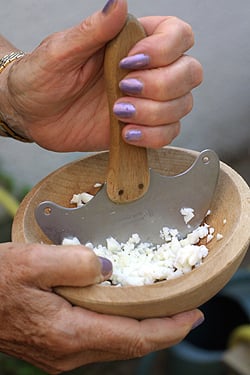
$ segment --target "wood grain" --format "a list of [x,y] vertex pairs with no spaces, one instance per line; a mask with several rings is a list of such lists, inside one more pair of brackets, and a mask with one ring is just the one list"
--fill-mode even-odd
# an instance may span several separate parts
[[130,49],[141,39],[145,36],[145,32],[139,22],[131,15],[129,15],[126,23],[119,35],[108,44],[106,48],[104,69],[105,73],[106,89],[109,102],[111,140],[107,181],[107,192],[109,197],[113,202],[120,203],[124,203],[133,201],[141,197],[147,192],[149,185],[149,172],[147,158],[147,149],[131,145],[125,142],[122,137],[123,123],[117,119],[113,112],[113,108],[115,101],[124,95],[119,88],[119,83],[129,72],[118,67],[121,59],[127,56]]
[[[209,252],[202,266],[181,277],[175,279],[141,287],[117,287],[97,285],[83,288],[67,287],[57,287],[55,291],[73,304],[102,313],[122,315],[140,319],[150,317],[166,316],[198,307],[211,298],[223,288],[237,270],[243,259],[249,246],[250,238],[250,189],[246,183],[232,168],[221,162],[219,182],[212,202],[211,214],[206,221],[215,228],[216,233],[222,233],[223,237],[219,242],[215,238],[208,244]],[[35,186],[23,200],[14,219],[12,231],[12,238],[14,242],[32,243],[36,242],[50,243],[40,230],[34,219],[34,210],[38,203],[48,199],[70,208],[70,200],[73,194],[88,191],[94,193],[93,187],[96,182],[105,183],[107,172],[109,155],[107,151],[68,164],[52,173]],[[190,150],[171,147],[167,147],[159,150],[150,151],[148,155],[149,166],[164,175],[175,175],[187,169],[193,162],[199,153]]]

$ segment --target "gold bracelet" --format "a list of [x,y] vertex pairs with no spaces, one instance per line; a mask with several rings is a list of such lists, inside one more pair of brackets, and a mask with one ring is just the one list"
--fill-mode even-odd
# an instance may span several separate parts
[[13,61],[20,58],[24,56],[26,54],[22,51],[17,51],[15,52],[11,52],[11,53],[4,56],[0,59],[0,74],[6,66]]
[[[6,137],[10,137],[17,140],[24,142],[32,142],[32,141],[19,135],[13,130],[12,130],[6,122],[5,123],[0,114],[0,136]],[[0,59],[0,74],[6,66],[13,61],[20,58],[24,56],[26,54],[22,51],[16,51],[4,56]]]

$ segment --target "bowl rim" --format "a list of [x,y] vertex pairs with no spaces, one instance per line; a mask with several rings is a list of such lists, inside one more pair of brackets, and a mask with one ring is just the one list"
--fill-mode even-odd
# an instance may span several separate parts
[[[249,231],[250,223],[249,209],[250,203],[250,190],[245,180],[234,170],[224,162],[220,161],[220,173],[225,173],[233,182],[239,194],[240,204],[239,210],[240,214],[235,225],[234,232],[227,237],[220,240],[220,255],[212,253],[206,258],[201,266],[184,275],[179,276],[173,279],[161,281],[154,284],[139,286],[123,286],[119,287],[100,285],[93,285],[86,287],[57,287],[56,290],[59,294],[70,300],[70,295],[75,292],[74,300],[83,299],[87,305],[96,304],[94,305],[103,304],[108,308],[114,307],[114,299],[116,304],[123,306],[144,305],[150,303],[159,303],[169,301],[178,295],[179,299],[183,298],[187,293],[185,285],[188,278],[188,293],[190,297],[196,293],[202,287],[210,288],[210,284],[215,278],[220,280],[217,290],[211,290],[211,296],[218,292],[229,280],[241,262],[250,244],[250,235]],[[22,241],[26,241],[20,221],[23,222],[27,208],[27,204],[32,192],[41,188],[45,180],[56,173],[61,173],[65,168],[69,168],[71,165],[103,153],[107,154],[107,151],[92,154],[64,165],[48,175],[34,186],[21,203],[13,222],[12,231],[13,242],[17,239],[17,233],[19,233],[18,238],[20,243],[20,230],[22,234]],[[167,146],[163,150],[170,150],[184,152],[188,152],[191,156],[195,157],[200,153],[196,151],[177,147]],[[230,267],[231,272],[226,279],[224,274]],[[109,288],[109,298],[104,292],[105,288]],[[155,294],[156,290],[160,290],[160,293]],[[200,281],[205,278],[205,283]],[[143,287],[144,293],[140,293]],[[218,260],[219,259],[220,267],[218,267]],[[236,252],[235,249],[241,249]],[[133,293],[129,293],[132,289]]]

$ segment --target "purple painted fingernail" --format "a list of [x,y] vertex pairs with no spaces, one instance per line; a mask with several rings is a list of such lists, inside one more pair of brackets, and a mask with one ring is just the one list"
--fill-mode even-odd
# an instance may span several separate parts
[[108,2],[107,2],[102,10],[103,13],[106,14],[110,12],[116,2],[116,0],[108,0]]
[[123,103],[119,102],[121,103],[115,103],[114,107],[113,108],[114,114],[119,117],[125,118],[129,118],[133,116],[135,114],[136,110],[136,108],[130,103]]
[[194,324],[193,323],[192,330],[196,328],[202,324],[204,322],[205,318],[203,317],[199,318]]
[[134,129],[130,129],[132,130],[128,130],[125,135],[125,139],[128,141],[133,141],[140,140],[142,137],[142,132],[140,130]]
[[139,69],[145,67],[149,64],[150,60],[150,58],[148,55],[142,54],[138,54],[136,55],[127,57],[121,60],[119,66],[124,69]]
[[130,79],[125,79],[121,81],[120,80],[119,86],[122,91],[127,93],[134,94],[140,94],[143,88],[143,83],[137,79],[133,78],[128,78]]
[[105,277],[109,276],[112,272],[113,267],[111,261],[108,259],[103,257],[99,257],[99,258],[101,265],[101,272],[104,277]]

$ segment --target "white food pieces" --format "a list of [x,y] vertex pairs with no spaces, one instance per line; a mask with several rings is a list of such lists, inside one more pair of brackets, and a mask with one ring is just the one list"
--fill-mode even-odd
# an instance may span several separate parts
[[217,233],[216,237],[217,241],[221,240],[223,237],[224,236],[220,233]]
[[[156,281],[172,279],[191,271],[194,268],[198,267],[202,264],[202,260],[207,256],[208,250],[205,245],[196,245],[200,240],[208,235],[208,225],[204,224],[191,233],[184,239],[178,240],[178,230],[165,227],[161,230],[160,237],[165,241],[161,244],[155,246],[151,243],[143,243],[138,234],[132,234],[126,243],[119,243],[115,238],[111,237],[106,239],[106,246],[100,245],[95,247],[90,242],[85,245],[92,248],[96,255],[107,258],[113,263],[113,273],[108,284],[106,281],[103,285],[111,285],[122,286],[129,285],[138,286],[156,283]],[[64,239],[63,244],[79,244],[78,239]]]
[[96,188],[98,188],[102,187],[103,184],[102,183],[98,183],[98,182],[94,184],[95,189]]
[[75,204],[78,206],[76,207],[80,207],[89,202],[94,196],[91,194],[84,192],[85,193],[75,194],[74,194],[70,202],[70,203]]
[[69,238],[64,238],[62,242],[62,245],[79,245],[81,244],[78,238],[76,237],[73,237]]
[[[102,283],[102,285],[124,286],[126,285],[139,286],[151,284],[163,280],[169,280],[180,276],[189,272],[193,269],[201,266],[204,258],[208,255],[208,248],[199,242],[204,238],[203,242],[209,243],[215,237],[215,229],[208,224],[204,223],[186,236],[184,239],[180,239],[179,231],[173,228],[163,227],[159,234],[159,240],[160,244],[144,243],[137,233],[132,234],[130,238],[124,243],[119,243],[117,239],[110,237],[106,239],[106,246],[100,245],[95,246],[91,243],[84,244],[93,250],[97,256],[101,256],[110,260],[113,265],[113,272],[110,280]],[[83,205],[93,198],[93,195],[86,193],[82,193],[73,195],[71,203],[75,203],[78,207]],[[185,207],[180,210],[186,224],[195,216],[194,209]],[[76,237],[63,239],[63,245],[80,244],[79,240]],[[218,232],[215,239],[220,240],[224,237]],[[222,224],[226,225],[226,219],[224,219]],[[210,210],[206,214],[208,215],[212,214]],[[97,184],[94,186],[98,187],[103,184]]]
[[[74,194],[70,202],[72,204],[76,204],[77,207],[80,207],[89,202],[89,201],[95,196],[86,192],[83,192],[79,194]],[[97,182],[97,183],[94,184],[94,188],[98,188],[102,187],[103,184]]]
[[[204,245],[200,246],[194,244],[187,239],[183,240],[178,240],[178,231],[164,227],[161,232],[162,236],[167,239],[163,244],[158,245],[154,245],[150,243],[143,243],[138,234],[133,234],[126,243],[120,243],[112,237],[106,240],[106,246],[100,245],[92,249],[97,255],[108,258],[113,263],[113,273],[110,280],[113,285],[130,285],[137,286],[151,284],[157,281],[172,279],[191,271],[195,267],[200,266],[204,257],[208,255],[208,250]],[[201,240],[194,236],[193,239],[195,242]]]
[[195,215],[194,214],[194,209],[192,208],[183,207],[185,208],[181,208],[180,212],[183,217],[186,224],[188,224]]
[[207,243],[208,243],[214,238],[214,234],[215,230],[213,227],[210,227],[208,232],[207,239]]

